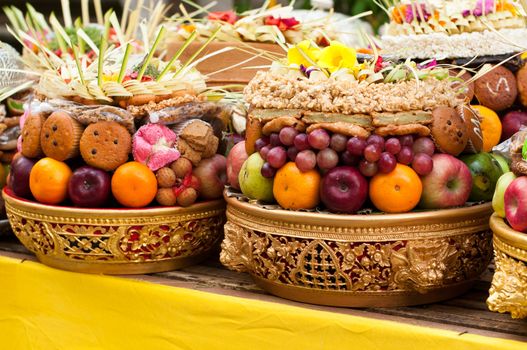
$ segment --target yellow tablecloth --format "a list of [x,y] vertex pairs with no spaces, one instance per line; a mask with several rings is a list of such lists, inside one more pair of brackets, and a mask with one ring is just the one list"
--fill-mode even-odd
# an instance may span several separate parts
[[527,349],[525,343],[434,329],[308,309],[165,286],[123,278],[72,273],[49,268],[37,263],[4,257],[0,257],[0,349],[10,350],[93,349],[150,349],[154,350],[175,349],[191,350],[196,349],[282,349],[291,350],[332,349],[388,350],[395,349],[456,350]]

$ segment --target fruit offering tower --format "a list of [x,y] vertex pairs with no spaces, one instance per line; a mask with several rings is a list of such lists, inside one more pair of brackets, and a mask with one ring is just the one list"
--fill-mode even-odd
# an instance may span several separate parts
[[[195,69],[192,59],[182,62],[177,59],[194,38],[183,44],[179,53],[162,62],[154,55],[167,30],[152,20],[148,28],[145,21],[137,21],[143,35],[141,42],[133,34],[138,30],[131,21],[138,13],[136,8],[129,19],[120,21],[112,10],[106,13],[99,24],[86,23],[80,18],[73,21],[66,13],[62,24],[52,15],[48,21],[29,6],[28,16],[13,17],[13,34],[24,46],[26,53],[31,59],[25,60],[29,67],[40,70],[40,78],[36,86],[33,100],[26,104],[18,147],[19,152],[13,161],[9,184],[4,194],[9,219],[16,235],[40,260],[53,266],[79,271],[117,273],[139,273],[168,270],[194,263],[205,257],[215,246],[220,238],[224,221],[222,193],[224,185],[226,160],[220,153],[229,116],[221,105],[208,101],[204,77]],[[47,33],[43,41],[36,32],[25,30],[31,26],[30,20]],[[153,20],[159,9],[158,5],[154,9]]]
[[305,41],[288,49],[287,60],[274,62],[270,72],[259,72],[244,90],[245,97],[250,106],[244,153],[241,148],[229,156],[229,167],[238,167],[238,182],[231,180],[231,185],[242,192],[227,191],[228,215],[222,260],[230,268],[249,271],[258,283],[271,292],[292,299],[332,305],[371,306],[420,303],[447,298],[463,290],[488,264],[491,251],[488,224],[490,205],[497,179],[505,170],[490,153],[488,142],[494,131],[482,128],[478,114],[464,102],[468,89],[446,69],[431,65],[421,65],[408,60],[403,63],[389,62],[376,55],[371,61],[357,62],[355,50],[336,41],[323,49],[311,42]]

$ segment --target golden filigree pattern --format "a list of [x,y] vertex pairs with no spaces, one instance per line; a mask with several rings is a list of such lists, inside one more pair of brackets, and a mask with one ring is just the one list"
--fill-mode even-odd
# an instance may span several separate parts
[[224,204],[219,201],[183,209],[177,207],[173,211],[162,209],[157,212],[149,211],[147,215],[141,216],[139,211],[136,215],[120,216],[118,211],[115,216],[107,216],[91,214],[81,215],[75,212],[65,210],[62,217],[59,213],[60,209],[48,208],[40,210],[32,203],[18,202],[7,197],[6,204],[7,213],[13,232],[28,249],[40,256],[44,256],[65,262],[99,263],[119,264],[168,262],[178,259],[190,259],[204,254],[214,249],[222,239],[223,227],[225,223]]
[[253,229],[256,224],[252,221],[250,229],[229,220],[226,225],[226,234],[222,246],[221,262],[229,268],[239,271],[247,271],[259,278],[285,285],[336,291],[417,291],[424,294],[431,289],[468,280],[481,274],[489,263],[492,251],[491,242],[491,232],[487,230],[441,238],[417,240],[399,240],[379,242],[358,242],[342,239],[338,241],[329,239],[287,237],[279,233]]
[[510,313],[512,318],[527,318],[527,263],[513,258],[498,249],[495,244],[495,262],[496,268],[492,283],[490,290],[490,295],[487,300],[487,304],[490,310],[502,313]]

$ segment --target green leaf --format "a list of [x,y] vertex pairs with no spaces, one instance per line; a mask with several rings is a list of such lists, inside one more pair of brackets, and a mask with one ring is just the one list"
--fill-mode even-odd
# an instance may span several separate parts
[[525,160],[527,160],[527,139],[526,139],[522,148],[522,158]]

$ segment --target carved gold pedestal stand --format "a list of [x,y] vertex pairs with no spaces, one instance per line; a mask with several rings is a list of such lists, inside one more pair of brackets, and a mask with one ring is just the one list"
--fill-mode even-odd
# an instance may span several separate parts
[[7,213],[13,232],[25,247],[34,253],[41,262],[52,267],[79,272],[113,274],[140,274],[166,271],[180,268],[200,262],[213,250],[217,247],[223,235],[223,226],[225,222],[225,202],[221,200],[199,203],[186,208],[110,209],[85,209],[44,205],[15,197],[8,189],[3,191]]
[[464,208],[390,215],[342,215],[306,212],[297,212],[267,208],[247,202],[240,197],[226,195],[228,220],[225,229],[225,239],[222,244],[221,262],[229,268],[238,271],[249,272],[257,283],[268,292],[284,298],[321,305],[361,307],[382,307],[424,304],[451,298],[468,290],[474,281],[487,267],[492,255],[491,234],[488,223],[492,211],[490,203]]
[[494,233],[493,241],[494,249],[494,255],[496,268],[487,302],[490,310],[503,313],[507,312],[511,314],[512,318],[523,318],[527,317],[527,234],[516,231],[506,224],[505,221],[494,213],[490,220],[490,226]]

